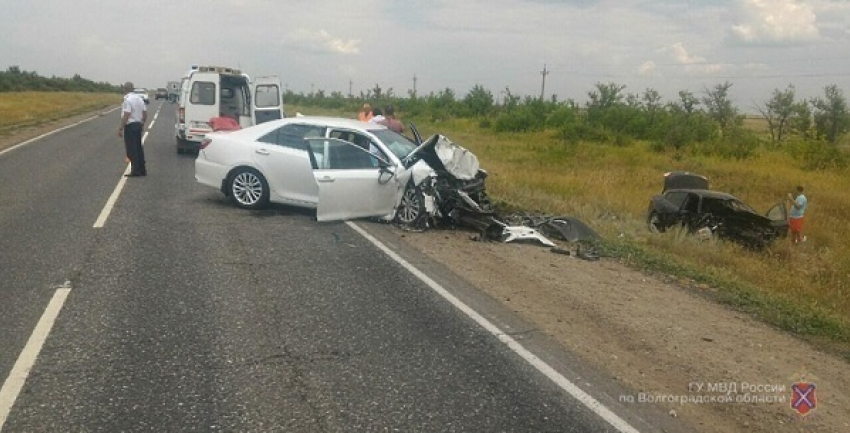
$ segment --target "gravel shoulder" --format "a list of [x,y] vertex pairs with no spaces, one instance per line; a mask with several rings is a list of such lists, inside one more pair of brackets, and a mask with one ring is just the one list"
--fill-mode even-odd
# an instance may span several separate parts
[[[736,311],[715,303],[698,292],[709,288],[695,288],[661,277],[647,275],[611,259],[589,261],[550,252],[546,247],[529,244],[482,243],[470,240],[470,232],[433,230],[415,234],[398,230],[399,241],[427,255],[522,316],[583,360],[634,391],[634,395],[622,397],[627,404],[653,404],[699,428],[699,432],[833,432],[850,431],[850,370],[843,359],[813,349],[809,344]],[[816,383],[817,408],[803,417],[791,409],[792,385],[800,380]],[[685,397],[688,402],[668,401],[670,396]],[[727,394],[718,390],[733,386],[737,392]]]

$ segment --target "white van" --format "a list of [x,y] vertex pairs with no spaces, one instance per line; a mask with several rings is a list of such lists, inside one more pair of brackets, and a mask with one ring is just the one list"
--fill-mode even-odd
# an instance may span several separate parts
[[212,66],[194,67],[183,77],[178,100],[177,119],[175,126],[177,152],[196,151],[207,133],[211,132],[210,119],[218,117],[229,117],[236,120],[242,128],[285,117],[283,108],[280,81],[277,76],[259,77],[252,80],[238,69]]

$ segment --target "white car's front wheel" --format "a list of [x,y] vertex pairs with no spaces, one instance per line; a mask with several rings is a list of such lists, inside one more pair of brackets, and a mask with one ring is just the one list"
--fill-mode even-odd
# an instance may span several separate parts
[[418,226],[424,219],[426,212],[424,195],[421,189],[411,184],[405,190],[396,212],[396,221],[400,224],[410,226]]
[[269,189],[268,184],[263,175],[253,168],[246,167],[237,169],[230,177],[228,187],[228,191],[231,198],[237,206],[249,209],[257,209],[267,206],[269,199]]

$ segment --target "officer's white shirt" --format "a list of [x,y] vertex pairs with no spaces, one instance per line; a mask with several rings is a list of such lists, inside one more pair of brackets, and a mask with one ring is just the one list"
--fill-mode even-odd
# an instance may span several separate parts
[[141,95],[132,92],[125,95],[122,107],[122,118],[125,113],[130,113],[127,123],[142,122],[144,113],[146,110],[146,106]]

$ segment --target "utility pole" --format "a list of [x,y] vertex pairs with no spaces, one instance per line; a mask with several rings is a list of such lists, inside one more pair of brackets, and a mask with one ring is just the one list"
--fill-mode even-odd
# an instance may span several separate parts
[[353,98],[352,90],[353,82],[350,78],[349,80],[349,99]]
[[417,78],[415,74],[414,73],[413,80],[413,94],[414,96],[417,95]]
[[540,97],[541,101],[544,99],[545,85],[546,76],[550,73],[549,72],[546,68],[546,64],[544,64],[544,67],[542,71],[541,70],[542,80],[541,89],[541,93]]

